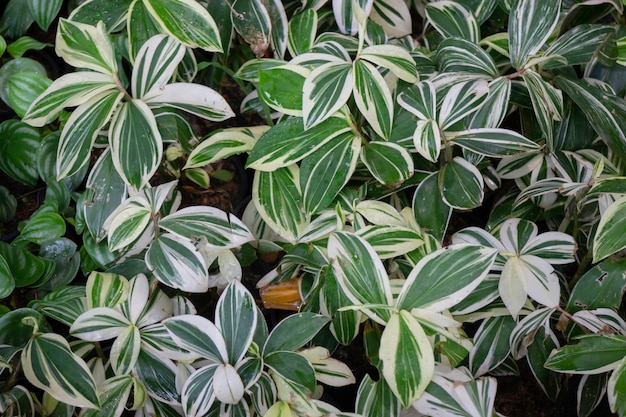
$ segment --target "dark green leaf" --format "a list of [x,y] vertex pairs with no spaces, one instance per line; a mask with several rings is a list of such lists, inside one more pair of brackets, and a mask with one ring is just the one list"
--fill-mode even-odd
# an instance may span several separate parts
[[545,367],[553,371],[577,374],[597,374],[609,371],[616,367],[626,354],[626,337],[619,335],[611,335],[611,336],[591,334],[584,337],[576,344],[568,345],[553,352],[545,363]]
[[294,351],[301,348],[313,338],[329,321],[327,317],[309,312],[304,312],[289,316],[280,322],[272,331],[269,335],[263,348],[264,355],[267,355],[277,351]]
[[8,175],[18,181],[33,186],[36,184],[39,178],[35,161],[41,138],[38,131],[24,123],[14,120],[8,120],[0,124],[0,169]]

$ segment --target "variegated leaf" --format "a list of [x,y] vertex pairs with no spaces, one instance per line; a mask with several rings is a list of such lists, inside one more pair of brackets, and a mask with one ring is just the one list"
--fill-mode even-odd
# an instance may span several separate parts
[[304,209],[307,214],[314,214],[328,206],[350,179],[356,167],[361,146],[361,139],[349,132],[345,132],[329,141],[303,159],[300,168],[300,184],[302,191]]
[[218,93],[209,87],[203,85],[190,83],[171,83],[159,89],[154,89],[149,93],[144,96],[143,101],[153,108],[168,107],[172,107],[211,121],[219,122],[227,119],[235,115],[226,100]]
[[357,33],[358,27],[359,15],[366,17],[371,13],[374,0],[332,0],[332,6],[335,20],[342,34],[354,35]]
[[67,63],[77,68],[87,68],[105,74],[112,76],[117,76],[117,63],[113,46],[103,23],[94,26],[72,21],[63,18],[60,19],[56,37],[55,48],[57,55],[64,59]]
[[526,356],[528,350],[528,346],[534,342],[535,335],[540,328],[549,326],[549,322],[550,318],[555,311],[555,309],[546,307],[537,310],[522,319],[515,327],[510,337],[511,354],[514,359],[518,360]]
[[226,129],[215,134],[203,141],[192,150],[186,161],[184,169],[198,168],[227,158],[231,156],[246,152],[251,152],[255,143],[255,138],[251,136],[244,131],[237,129]]
[[560,0],[546,2],[541,0],[526,0],[516,2],[509,16],[508,33],[511,62],[516,69],[522,69],[527,60],[537,53],[547,40],[558,23],[561,4]]
[[576,344],[570,344],[552,352],[545,364],[545,367],[554,371],[575,374],[599,374],[615,369],[623,358],[626,351],[626,338],[622,335],[601,335],[591,334],[584,337]]
[[416,249],[423,244],[423,240],[419,234],[413,230],[406,227],[396,226],[367,226],[359,230],[355,233],[369,243],[380,257],[382,259],[394,258],[403,255]]
[[27,111],[22,120],[27,123],[33,126],[40,127],[55,117],[63,108],[78,106],[86,102],[95,96],[106,91],[118,89],[111,75],[91,72],[77,72],[64,75],[55,80],[40,96],[35,99]]
[[444,38],[455,37],[462,38],[477,44],[480,39],[480,31],[476,20],[473,14],[458,2],[444,0],[428,4],[425,8],[426,15],[429,21]]
[[553,122],[562,120],[563,113],[563,101],[562,92],[551,85],[547,82],[535,71],[527,69],[522,76],[527,88],[532,102],[535,115],[538,121],[543,134],[551,147],[553,142]]
[[87,306],[90,309],[97,307],[108,307],[112,308],[127,299],[129,292],[129,284],[127,279],[121,275],[94,271],[88,277],[86,286]]
[[443,167],[439,174],[439,187],[444,202],[453,208],[462,209],[469,209],[477,207],[481,205],[484,195],[483,187],[484,183],[482,176],[476,167],[461,157],[455,157],[453,160]]
[[[328,242],[328,254],[334,273],[344,292],[355,305],[378,305],[391,306],[393,303],[390,284],[382,262],[372,247],[362,237],[346,232],[338,232],[331,235]],[[375,321],[383,324],[390,319],[391,315],[389,309],[372,307],[363,309],[363,312]]]
[[437,119],[442,131],[451,127],[459,121],[477,111],[481,103],[485,100],[489,90],[487,82],[483,80],[477,80],[473,81],[465,81],[454,84],[447,92],[443,99]]
[[235,0],[231,6],[231,19],[235,29],[250,46],[253,52],[258,58],[262,57],[270,46],[272,28],[272,24],[268,9],[263,1],[259,0]]
[[505,360],[509,355],[510,349],[509,340],[512,332],[516,324],[515,320],[509,316],[500,316],[498,317],[489,317],[483,321],[474,337],[474,346],[470,352],[469,363],[472,374],[476,377],[480,376],[494,369]]
[[93,376],[83,359],[73,353],[67,341],[60,335],[53,333],[39,334],[31,339],[22,352],[21,361],[24,373],[29,382],[46,392],[59,401],[78,407],[93,408],[99,408],[100,404],[95,381]]
[[130,325],[123,330],[114,342],[111,348],[110,356],[111,366],[116,375],[127,375],[132,371],[137,361],[139,355],[141,338],[139,329],[135,325]]
[[404,407],[411,405],[423,393],[433,377],[435,364],[433,350],[427,337],[419,323],[409,312],[403,310],[391,316],[382,334],[379,353],[383,368],[382,374],[391,389],[400,400]]
[[380,25],[387,35],[397,38],[401,38],[412,34],[412,21],[410,12],[407,3],[401,0],[375,0],[369,17],[372,21]]
[[[364,48],[361,52],[359,57],[374,64],[388,69],[400,79],[409,83],[415,83],[418,81],[417,74],[417,69],[414,61],[409,52],[405,49],[399,46],[391,45],[374,45]],[[379,3],[375,1],[375,5]]]
[[191,417],[201,417],[207,415],[216,398],[214,387],[214,377],[219,364],[214,363],[200,368],[189,377],[182,388],[181,401],[185,415]]
[[258,311],[255,304],[254,299],[242,284],[237,281],[233,281],[227,287],[218,300],[216,308],[215,323],[216,327],[224,337],[230,365],[235,364],[240,361],[250,345],[257,324],[258,316]]
[[302,209],[302,196],[300,188],[300,170],[295,164],[270,172],[256,171],[253,182],[252,197],[255,205],[260,215],[271,228],[289,241],[297,240],[308,221],[308,217]]
[[385,379],[381,378],[377,381],[373,381],[368,374],[364,376],[358,389],[356,402],[355,406],[356,410],[359,415],[375,417],[386,417],[399,415],[401,408],[401,404],[399,399],[391,389]]
[[440,127],[435,120],[429,119],[431,120],[419,120],[413,135],[413,143],[418,153],[426,159],[434,163],[436,163],[439,157],[441,150],[441,144],[442,140]]
[[321,347],[315,347],[299,351],[299,354],[307,358],[312,365],[315,371],[316,379],[320,382],[335,387],[339,387],[354,384],[356,380],[350,368],[344,363],[336,359],[332,358],[328,349]]
[[[493,264],[497,255],[497,250],[478,246],[464,245],[454,245],[444,249],[438,250],[421,259],[409,275],[397,300],[397,308],[405,310],[410,310],[414,308],[428,309],[437,312],[452,307],[472,292],[486,276]],[[439,277],[435,280],[429,279],[425,277]]]
[[393,188],[399,186],[413,175],[414,167],[413,160],[410,153],[403,147],[394,143],[381,141],[372,141],[361,149],[361,159],[375,179],[381,183]]
[[511,91],[512,82],[505,77],[499,77],[489,82],[489,92],[479,110],[470,117],[469,128],[498,128],[507,114],[509,106],[509,102]]
[[205,358],[221,363],[226,363],[228,358],[228,351],[224,339],[219,330],[214,324],[207,319],[203,317],[195,315],[181,315],[166,319],[163,323],[169,332],[174,341],[181,347],[187,350],[198,354]]
[[122,249],[129,245],[142,235],[149,223],[152,215],[152,211],[148,201],[142,196],[136,196],[128,199],[108,217],[103,227],[107,232],[110,250],[114,251]]
[[538,151],[541,147],[536,143],[530,140],[518,133],[512,130],[496,128],[479,128],[462,131],[451,135],[447,138],[451,142],[459,145],[464,148],[485,156],[492,157],[501,157],[514,154],[531,151]]
[[79,316],[70,329],[70,334],[83,340],[94,341],[99,341],[111,339],[116,337],[133,324],[123,315],[118,311],[108,307],[97,307],[88,310]]
[[415,219],[422,230],[434,236],[436,240],[440,242],[444,239],[452,211],[452,208],[444,202],[439,191],[438,181],[439,173],[436,172],[431,174],[420,183],[415,191],[412,202],[412,206]]
[[57,151],[56,168],[58,180],[68,177],[79,171],[84,165],[88,163],[93,145],[102,127],[107,124],[123,98],[123,93],[115,91],[105,91],[94,96],[75,110],[70,117],[62,132]]
[[375,67],[367,62],[359,60],[354,63],[352,74],[354,78],[354,98],[358,108],[375,132],[384,138],[389,139],[393,122],[393,100],[391,92],[384,79]]
[[340,59],[336,59],[317,68],[307,77],[303,86],[303,99],[302,106],[305,128],[310,128],[322,122],[327,119],[344,105],[352,93],[354,83],[353,68],[351,64]]
[[186,46],[193,48],[201,48],[210,52],[222,52],[221,41],[218,28],[215,22],[207,10],[197,2],[192,0],[142,0],[153,18],[157,21],[161,28]]
[[146,104],[140,100],[131,100],[123,103],[112,119],[109,134],[109,140],[114,164],[117,170],[127,183],[139,190],[147,186],[150,179],[157,169],[161,161],[163,149],[162,140],[153,114]]
[[593,261],[597,262],[625,248],[626,248],[626,238],[623,232],[626,220],[626,197],[622,197],[610,205],[601,217],[593,242]]
[[191,241],[186,238],[171,234],[163,234],[153,241],[146,255],[146,265],[154,274],[159,281],[170,287],[182,290],[188,292],[193,292],[202,293],[207,291],[209,282],[207,269],[208,269],[203,257]]
[[288,40],[287,47],[291,56],[295,57],[306,52],[313,47],[318,27],[318,12],[314,9],[306,9],[294,16],[289,23]]
[[263,3],[267,9],[271,23],[271,44],[274,57],[283,59],[287,48],[289,28],[288,18],[282,0],[265,0]]
[[214,207],[195,206],[182,209],[165,217],[160,221],[159,226],[165,230],[188,239],[192,239],[205,238],[208,245],[212,247],[229,249],[242,245],[254,238],[246,226],[236,217]]
[[435,87],[433,83],[429,81],[423,81],[401,92],[398,97],[398,103],[404,108],[422,120],[434,120],[436,117],[436,108],[437,104]]
[[302,104],[303,100],[302,93],[306,77],[310,74],[309,70],[301,66],[287,64],[282,66],[273,68],[265,69],[259,71],[259,85],[257,89],[260,97],[273,109],[284,114],[302,117]]
[[301,118],[291,118],[271,128],[259,138],[249,156],[246,167],[264,171],[272,171],[295,163],[314,152],[325,144],[334,141],[339,135],[343,135],[351,129],[346,119],[333,117],[307,129]]
[[172,78],[173,74],[184,55],[185,51],[185,47],[175,39],[166,35],[161,34],[151,37],[138,51],[133,69],[131,81],[131,86],[134,98],[141,99],[154,90],[162,89]]
[[[590,61],[600,46],[611,34],[615,30],[611,26],[596,24],[581,24],[573,27],[562,35],[546,49],[545,56],[551,56],[555,55],[566,59],[568,65],[573,65],[584,64]],[[559,61],[556,60],[543,63],[543,68],[548,69],[556,68],[564,65]]]
[[469,41],[461,38],[454,37],[443,40],[437,49],[436,59],[442,72],[453,72],[457,71],[481,74],[489,78],[498,78],[499,72],[493,59],[490,55],[475,43]]

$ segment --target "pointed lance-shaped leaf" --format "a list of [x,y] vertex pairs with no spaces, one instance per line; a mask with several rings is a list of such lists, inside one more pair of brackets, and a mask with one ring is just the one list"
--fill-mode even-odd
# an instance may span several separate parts
[[548,1],[538,0],[522,0],[516,2],[509,16],[509,47],[511,62],[514,68],[520,70],[528,60],[541,49],[558,23],[561,5],[561,0]]
[[84,68],[116,77],[117,75],[117,63],[113,46],[103,23],[101,22],[94,26],[72,21],[63,18],[60,19],[56,37],[56,45],[55,50],[58,56],[62,58],[69,64],[77,68]]
[[173,74],[184,55],[185,51],[185,47],[174,38],[161,34],[152,37],[139,49],[132,72],[131,85],[134,98],[141,99],[147,94],[153,90],[163,88],[172,78]]

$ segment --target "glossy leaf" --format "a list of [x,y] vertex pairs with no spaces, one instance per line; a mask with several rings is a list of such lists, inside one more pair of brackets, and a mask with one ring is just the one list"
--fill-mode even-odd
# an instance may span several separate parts
[[482,80],[477,81],[471,81],[456,83],[448,90],[442,101],[437,120],[442,129],[445,130],[451,127],[462,119],[475,112],[486,98],[486,96],[489,91],[487,82]]
[[186,46],[193,48],[200,48],[210,52],[222,52],[220,36],[216,23],[206,9],[196,2],[189,0],[145,0],[144,3],[146,7],[150,12],[152,16],[167,33],[177,39]]
[[315,37],[317,33],[318,21],[318,12],[314,9],[306,9],[292,18],[289,23],[288,38],[287,48],[292,56],[294,57],[306,52],[314,45]]
[[214,377],[219,364],[210,364],[199,369],[188,378],[182,388],[181,401],[186,416],[191,416],[198,417],[206,415],[215,401]]
[[340,109],[347,101],[351,94],[354,85],[353,68],[351,64],[338,59],[327,63],[317,68],[307,77],[303,86],[303,110],[304,124],[305,128],[310,128],[329,118],[334,113]]
[[184,56],[185,49],[183,45],[173,38],[165,35],[156,35],[149,39],[139,50],[136,57],[132,75],[131,84],[134,98],[140,99],[145,97],[151,91],[163,88],[170,80],[177,66]]
[[[334,273],[344,292],[355,305],[379,305],[392,306],[392,301],[391,287],[384,266],[372,247],[363,239],[353,234],[346,232],[338,232],[331,235],[328,242],[328,253]],[[392,315],[388,309],[372,308],[364,308],[363,312],[375,321],[384,324]]]
[[10,269],[8,264],[4,257],[0,255],[0,299],[3,299],[9,296],[13,291],[15,287],[15,280]]
[[477,207],[481,204],[484,195],[483,188],[484,183],[482,176],[475,166],[471,164],[461,157],[455,157],[453,160],[443,167],[439,174],[439,188],[444,202],[453,208],[462,209],[469,209]]
[[382,76],[374,66],[364,61],[359,60],[354,63],[352,74],[354,78],[354,98],[357,106],[376,133],[386,139],[390,138],[393,119],[393,99],[390,90]]
[[498,317],[489,317],[482,322],[474,338],[474,346],[470,352],[469,361],[470,368],[474,376],[481,376],[494,369],[509,357],[510,348],[509,341],[512,332],[516,324],[515,320],[509,316],[500,316]]
[[60,19],[56,37],[56,45],[55,52],[69,64],[78,68],[87,68],[105,74],[113,76],[117,75],[117,64],[115,58],[115,52],[112,43],[109,38],[103,23],[99,23],[95,26],[91,26],[83,23],[75,22],[63,18]]
[[250,46],[254,54],[259,58],[263,56],[270,45],[271,40],[272,24],[268,9],[265,3],[260,0],[253,0],[249,1],[243,0],[235,0],[232,4],[231,8],[233,27]]
[[478,24],[473,14],[458,2],[445,0],[429,4],[425,7],[426,15],[429,21],[440,34],[445,38],[455,37],[462,38],[477,44],[480,39],[480,33]]
[[54,271],[54,261],[39,257],[22,248],[4,242],[0,242],[0,255],[7,263],[15,280],[15,286],[19,287],[23,287],[31,285],[36,282],[44,282],[51,276]]
[[[417,74],[417,69],[414,61],[409,52],[405,49],[401,47],[393,45],[372,45],[363,49],[360,54],[360,58],[382,67],[389,69],[392,73],[400,79],[409,83],[415,83],[418,81]],[[380,2],[374,2],[375,6]]]
[[215,325],[224,337],[229,359],[231,364],[237,363],[243,356],[248,349],[252,339],[258,318],[258,314],[253,297],[237,280],[228,285],[220,297],[216,307],[216,312]]
[[55,333],[39,334],[31,340],[24,349],[21,355],[24,373],[30,383],[45,391],[58,400],[77,407],[96,408],[100,407],[95,380],[85,362],[71,351],[69,344],[63,337]]
[[505,77],[499,77],[489,82],[489,92],[479,110],[472,115],[469,124],[469,128],[481,128],[494,129],[499,127],[507,114],[509,101],[511,92],[511,81]]
[[278,67],[259,70],[259,85],[258,89],[259,95],[272,109],[288,115],[297,116],[302,116],[302,105],[303,99],[302,92],[306,77],[310,72],[302,67],[293,65],[286,65]]
[[493,59],[490,55],[475,43],[465,39],[453,37],[454,38],[448,38],[441,42],[437,50],[436,58],[442,72],[466,72],[478,74],[491,78],[498,78],[499,72]]
[[144,231],[150,222],[152,211],[146,199],[140,196],[130,197],[124,204],[114,211],[107,219],[104,226],[107,232],[109,247],[111,251],[115,251],[125,248],[138,238]]
[[626,219],[626,197],[623,197],[610,205],[601,217],[593,243],[593,261],[597,262],[625,248],[626,248],[626,237],[619,231],[624,230]]
[[8,120],[0,124],[0,170],[16,180],[23,183],[34,186],[38,180],[38,173],[35,164],[32,163],[36,158],[37,149],[41,140],[39,132],[27,124],[14,120]]
[[626,338],[621,335],[592,335],[584,336],[577,344],[567,345],[553,352],[545,363],[545,367],[553,371],[570,373],[575,374],[597,374],[609,371],[617,367],[622,359],[626,350]]
[[176,343],[189,351],[197,353],[204,357],[220,363],[226,363],[228,358],[228,353],[224,339],[219,330],[214,324],[204,317],[193,315],[181,315],[166,319],[163,323]]
[[374,417],[381,417],[394,416],[400,414],[401,404],[399,399],[395,394],[387,383],[385,378],[381,378],[377,381],[373,381],[369,375],[365,375],[360,384],[358,389],[355,407],[358,414]]
[[392,315],[382,335],[379,355],[383,365],[382,373],[390,388],[400,400],[404,407],[410,406],[423,393],[433,376],[435,363],[432,348],[428,339],[422,328],[416,320],[409,312],[403,310]]
[[440,127],[435,120],[419,120],[413,135],[413,144],[419,154],[429,161],[436,163],[439,157],[441,150],[441,144],[442,140]]
[[515,69],[521,69],[531,56],[536,54],[544,44],[556,26],[558,22],[561,4],[560,0],[548,2],[537,0],[528,0],[524,1],[518,1],[509,16],[509,45],[511,61]]
[[452,211],[452,208],[444,202],[439,191],[438,181],[439,173],[432,173],[419,184],[414,193],[412,203],[412,207],[415,218],[418,224],[422,230],[433,235],[440,243],[444,239]]
[[626,267],[626,260],[616,259],[610,258],[601,262],[592,268],[581,277],[572,290],[567,306],[567,311],[571,312],[575,312],[582,309],[592,310],[603,307],[608,308],[617,309],[621,302],[622,295],[626,287],[626,283],[623,278],[623,272]]
[[496,128],[478,128],[463,131],[449,135],[448,140],[463,147],[464,148],[488,157],[500,157],[525,152],[540,150],[540,145],[530,140],[518,133],[512,130]]
[[412,28],[412,21],[408,5],[403,0],[375,0],[373,4],[369,18],[380,25],[387,35],[397,38],[401,38],[411,34]]
[[414,168],[413,161],[409,152],[404,148],[398,145],[388,142],[378,141],[373,141],[361,148],[361,159],[365,164],[372,175],[381,183],[393,187],[398,186],[412,176]]
[[328,318],[321,315],[309,312],[303,312],[286,317],[272,331],[269,335],[263,348],[264,354],[280,351],[294,351],[300,349],[314,337],[328,322]]
[[159,281],[170,287],[182,290],[188,292],[193,292],[202,293],[207,291],[209,286],[207,267],[203,258],[191,241],[173,234],[163,234],[153,241],[146,255],[146,264],[154,274]]
[[44,241],[57,238],[64,235],[66,230],[65,221],[59,214],[52,212],[44,212],[36,214],[28,220],[21,232],[20,236],[24,239],[37,244],[42,244]]
[[398,97],[398,103],[404,108],[422,120],[434,120],[436,117],[436,106],[437,106],[435,85],[429,81],[423,81],[408,88],[400,93]]
[[35,99],[49,87],[52,82],[46,77],[34,72],[28,72],[17,75],[13,75],[8,78],[9,99],[9,104],[19,117],[23,117]]
[[[584,64],[590,61],[602,43],[606,41],[609,35],[613,32],[613,28],[605,25],[593,24],[581,24],[573,27],[562,35],[553,43],[549,46],[545,52],[546,56],[556,55],[566,59],[568,65],[573,65]],[[549,69],[563,66],[560,62],[555,60],[544,63],[543,68]]]
[[287,351],[275,351],[267,354],[264,358],[265,363],[271,370],[289,383],[307,389],[311,394],[315,389],[315,373],[314,369],[308,360],[302,356],[296,353]]

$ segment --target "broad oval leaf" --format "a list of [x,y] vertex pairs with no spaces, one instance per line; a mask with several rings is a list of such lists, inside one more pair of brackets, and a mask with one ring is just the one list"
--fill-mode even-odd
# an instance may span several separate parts
[[70,328],[70,333],[74,336],[86,341],[101,341],[115,338],[130,327],[132,327],[132,323],[121,313],[117,310],[107,307],[96,307],[86,311],[79,316]]
[[444,202],[453,208],[462,209],[469,209],[477,207],[481,205],[484,194],[483,188],[484,184],[482,176],[476,167],[461,157],[456,157],[442,168],[439,174],[439,188]]
[[115,168],[125,181],[139,190],[147,186],[150,179],[157,169],[161,161],[163,150],[162,139],[153,113],[143,101],[134,99],[123,103],[113,117],[109,133],[109,142]]
[[424,243],[420,234],[413,230],[407,227],[397,226],[367,226],[358,230],[356,233],[367,241],[374,249],[381,259],[389,259],[401,256],[416,249]]
[[39,27],[45,31],[47,31],[49,26],[55,18],[59,12],[63,3],[63,0],[34,0],[27,2],[27,4],[32,16]]
[[125,301],[128,296],[130,288],[128,280],[121,275],[94,271],[88,277],[86,286],[87,306],[90,309],[97,307],[108,307],[113,308],[118,304]]
[[[372,247],[362,237],[346,232],[338,232],[331,235],[328,242],[328,255],[336,277],[344,292],[355,305],[368,305],[373,304],[377,305],[392,306],[393,303],[390,284],[382,262]],[[391,316],[389,309],[371,307],[363,309],[364,313],[374,320],[382,324],[386,323]]]
[[442,72],[466,72],[484,75],[490,78],[498,78],[499,72],[493,59],[488,53],[476,44],[465,39],[455,37],[444,39],[437,49],[436,59]]
[[441,144],[442,140],[441,129],[435,120],[419,120],[413,135],[413,144],[419,154],[429,161],[436,163],[439,157],[441,150]]
[[57,238],[64,235],[66,230],[65,221],[59,214],[52,212],[41,212],[34,215],[29,219],[21,231],[20,236],[22,238],[37,244],[42,244],[44,241]]
[[105,222],[104,227],[107,231],[110,251],[113,251],[122,249],[129,245],[139,237],[145,230],[151,219],[152,211],[148,201],[143,196],[136,196],[128,199],[109,216]]
[[228,351],[224,339],[219,330],[214,324],[204,317],[193,315],[181,315],[166,319],[163,323],[176,343],[183,348],[219,363],[228,363]]
[[434,120],[436,117],[436,110],[437,102],[435,85],[431,82],[426,80],[412,86],[402,91],[398,97],[398,103],[404,108],[422,120]]
[[352,64],[339,59],[336,59],[317,68],[307,77],[303,86],[303,110],[304,124],[305,128],[309,128],[318,124],[327,119],[344,105],[352,93],[354,82]]
[[160,221],[159,226],[163,229],[180,236],[189,239],[194,239],[203,238],[207,240],[204,243],[212,247],[228,249],[238,247],[253,239],[252,235],[245,224],[235,216],[227,213],[215,207],[195,206],[182,209],[165,217]]
[[481,103],[485,100],[489,90],[486,80],[475,80],[473,81],[464,81],[454,84],[447,92],[442,101],[437,119],[438,123],[443,131],[450,128],[462,119],[470,115],[479,109]]
[[35,99],[41,95],[52,83],[48,78],[35,72],[26,72],[19,74],[15,74],[7,78],[9,94],[9,104],[19,117],[23,117]]
[[414,308],[428,309],[437,312],[450,308],[470,294],[486,276],[493,264],[498,253],[495,249],[478,246],[466,245],[452,245],[445,249],[438,250],[421,259],[408,276],[397,301],[397,308],[404,310],[410,310]]
[[309,312],[301,312],[287,317],[279,322],[269,335],[263,347],[263,351],[266,355],[273,352],[280,351],[295,351],[301,348],[313,338],[329,321],[327,317],[317,314]]
[[218,382],[213,384],[213,389],[217,400],[226,404],[237,404],[242,398],[244,394],[244,386],[241,378],[234,367],[230,364],[219,364],[215,371],[214,380]]
[[382,374],[391,389],[400,400],[404,407],[411,405],[423,393],[433,377],[435,364],[433,349],[424,331],[418,322],[409,312],[403,310],[392,315],[382,334],[379,355],[383,365]]
[[117,72],[117,63],[113,46],[103,23],[99,22],[96,26],[92,26],[62,18],[60,19],[56,37],[55,48],[57,55],[64,59],[67,63],[77,68],[85,68],[116,77]]
[[[418,80],[415,62],[409,52],[405,49],[399,46],[393,45],[373,45],[365,48],[361,51],[359,57],[374,64],[388,69],[396,76],[402,80],[411,83],[416,83]],[[379,2],[374,3],[375,7]]]
[[289,383],[306,389],[311,393],[315,391],[316,379],[314,369],[308,360],[304,357],[297,353],[288,351],[275,351],[268,354],[264,357],[266,366],[267,366],[280,377],[284,379]]
[[372,141],[361,148],[361,159],[375,179],[381,183],[393,188],[397,187],[412,176],[414,168],[413,160],[410,153],[403,147],[393,143],[381,141]]
[[369,18],[380,25],[387,35],[394,37],[399,39],[412,33],[412,21],[408,4],[402,0],[383,0],[381,1],[374,1]]
[[445,0],[427,4],[425,8],[426,15],[429,21],[444,38],[455,37],[466,39],[471,42],[476,43],[480,40],[480,31],[474,15],[459,2]]
[[190,0],[143,0],[143,2],[153,18],[159,23],[159,26],[176,39],[186,46],[193,48],[200,48],[210,52],[222,52],[221,41],[218,27],[208,11],[197,2]]
[[39,132],[32,127],[22,122],[15,120],[7,120],[0,124],[0,170],[19,182],[34,186],[37,182],[39,177],[35,162],[37,153],[41,140]]
[[29,382],[48,393],[56,399],[65,403],[79,407],[94,408],[100,407],[96,384],[93,376],[84,360],[72,352],[68,343],[62,336],[54,333],[39,334],[29,342],[22,352],[21,359],[24,373]]
[[7,297],[12,293],[15,288],[15,280],[10,269],[8,264],[4,257],[0,255],[0,299],[3,299]]
[[276,68],[263,69],[259,71],[259,84],[258,88],[259,96],[273,109],[282,113],[293,116],[302,116],[302,92],[306,77],[310,72],[301,66],[291,65],[284,65]]
[[609,258],[595,266],[582,276],[573,288],[568,302],[566,308],[571,313],[582,309],[591,310],[599,308],[605,308],[618,309],[621,302],[622,296],[626,288],[626,281],[622,272],[626,270],[626,260]]
[[[193,148],[187,159],[184,169],[201,167],[227,158],[234,155],[246,152],[250,152],[253,148],[255,143],[255,138],[244,131],[237,129],[227,129],[213,135]],[[263,127],[264,131],[270,127]]]
[[134,98],[141,99],[153,90],[163,88],[171,78],[179,63],[182,59],[185,52],[185,47],[175,39],[162,34],[151,37],[138,51],[132,73],[131,84]]
[[191,241],[186,238],[171,234],[163,234],[153,241],[146,254],[146,264],[154,274],[159,281],[170,287],[189,292],[203,293],[207,291],[209,286],[208,272],[205,260]]

